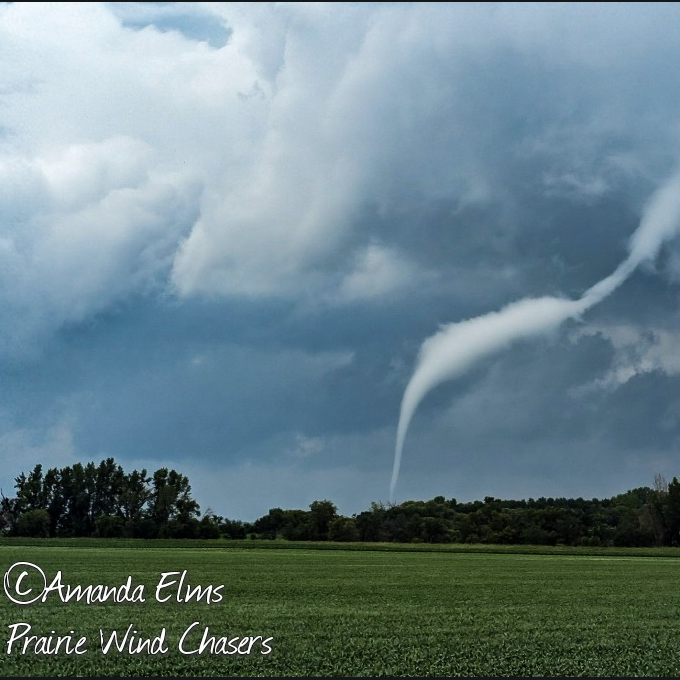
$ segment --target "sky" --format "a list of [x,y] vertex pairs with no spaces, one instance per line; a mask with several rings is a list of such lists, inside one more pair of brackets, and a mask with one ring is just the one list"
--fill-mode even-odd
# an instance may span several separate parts
[[[527,308],[527,323],[542,332],[516,336],[501,323],[504,341],[460,372],[434,376],[411,416],[396,484],[390,492],[401,403],[428,338],[531,299],[579,300],[632,254],[635,234],[661,191],[680,201],[673,179],[680,169],[680,5],[674,3],[66,3],[0,3],[0,489],[9,497],[19,472],[112,457],[127,470],[172,467],[188,476],[201,510],[251,522],[275,507],[306,509],[313,500],[330,499],[345,516],[360,513],[375,502],[456,498],[606,497],[680,474],[680,242],[674,226],[601,301],[549,324],[540,306]],[[494,344],[483,327],[477,341]]]

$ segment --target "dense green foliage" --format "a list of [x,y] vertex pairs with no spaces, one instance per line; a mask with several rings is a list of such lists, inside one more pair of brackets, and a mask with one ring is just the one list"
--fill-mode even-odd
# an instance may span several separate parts
[[224,534],[231,538],[284,538],[290,540],[323,540],[324,535],[335,541],[517,544],[587,546],[676,546],[680,544],[680,482],[674,478],[669,484],[658,479],[655,488],[641,487],[608,499],[590,499],[544,498],[515,501],[488,497],[481,501],[462,503],[439,496],[427,501],[407,501],[400,504],[372,503],[370,509],[352,517],[340,517],[328,501],[323,501],[328,531],[318,532],[319,501],[311,505],[309,511],[273,509],[250,525],[230,521]]
[[196,537],[213,538],[219,536],[216,522],[209,513],[199,522],[199,505],[191,496],[191,487],[187,477],[173,470],[161,468],[148,477],[146,469],[126,473],[111,457],[95,465],[92,461],[83,466],[80,462],[60,469],[50,468],[44,474],[40,463],[27,475],[22,472],[15,480],[16,498],[3,497],[0,507],[0,526],[6,535],[39,537],[74,536],[120,537],[124,536],[145,538],[166,537]]
[[381,541],[406,541],[589,546],[634,546],[677,545],[679,535],[670,518],[677,504],[669,491],[679,485],[675,478],[666,491],[638,488],[610,499],[590,499],[544,498],[515,501],[505,501],[491,497],[469,503],[457,503],[455,499],[447,500],[440,496],[428,501],[409,501],[396,506],[373,504],[371,509],[358,515],[355,520],[360,540]]
[[640,487],[607,499],[542,498],[523,500],[504,500],[488,497],[481,501],[462,503],[440,496],[427,501],[408,501],[398,504],[372,503],[369,509],[351,517],[341,516],[331,500],[312,501],[308,510],[273,508],[252,523],[225,518],[208,511],[200,518],[199,505],[192,497],[188,477],[163,467],[148,477],[146,470],[127,473],[110,458],[100,462],[43,471],[41,465],[16,478],[16,498],[3,497],[0,507],[0,530],[6,536],[56,537],[202,538],[253,539],[283,539],[291,541],[454,543],[639,547],[680,545],[680,482],[675,478],[669,483],[657,476],[654,487]]
[[[274,677],[293,676],[472,676],[677,676],[680,671],[677,643],[680,629],[675,596],[679,560],[665,557],[598,557],[577,555],[484,554],[451,552],[443,546],[413,546],[412,551],[344,550],[336,544],[318,543],[319,549],[281,549],[107,548],[111,540],[80,549],[75,539],[70,548],[54,547],[54,540],[32,547],[5,543],[0,553],[0,572],[19,560],[39,565],[50,580],[61,569],[64,583],[121,585],[131,574],[135,584],[146,584],[147,602],[130,604],[62,603],[53,592],[45,602],[22,607],[3,597],[0,602],[2,629],[0,672],[3,676]],[[183,656],[176,647],[181,634],[196,620],[217,636],[272,636],[272,654],[253,653],[249,656],[209,654]],[[69,633],[88,637],[88,652],[81,656],[25,654],[6,652],[10,624],[21,621],[31,624],[33,635]],[[224,598],[220,603],[156,602],[153,591],[163,572],[185,570],[192,585],[224,585]],[[156,636],[165,626],[169,650],[165,655],[101,653],[98,631],[125,631],[131,623],[140,635]],[[662,553],[648,548],[647,555]]]

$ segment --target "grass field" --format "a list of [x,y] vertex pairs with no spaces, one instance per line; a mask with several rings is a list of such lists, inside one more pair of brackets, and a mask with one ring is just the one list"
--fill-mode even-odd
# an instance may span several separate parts
[[[677,676],[680,672],[680,564],[675,551],[635,551],[636,555],[584,554],[563,549],[550,554],[464,552],[462,547],[433,550],[372,550],[251,547],[162,547],[148,542],[129,547],[103,542],[57,544],[51,541],[22,545],[5,540],[0,545],[2,575],[16,562],[29,562],[40,567],[50,583],[60,569],[63,583],[121,586],[130,575],[132,587],[144,584],[145,603],[63,603],[56,592],[49,592],[47,601],[24,606],[13,603],[3,591],[0,601],[2,623],[0,673],[4,676],[381,676]],[[223,585],[221,602],[178,602],[175,585],[158,592],[167,602],[157,602],[155,589],[164,572],[186,570],[189,585]],[[156,638],[164,628],[166,653],[102,652],[99,631],[125,633],[129,625],[141,636]],[[45,642],[33,641],[22,654],[23,637],[8,646],[13,624],[30,623],[30,635],[87,637],[85,654],[45,654]],[[270,654],[258,638],[250,655],[223,652],[237,650],[238,639],[230,647],[226,641],[250,636],[269,638]],[[202,654],[196,653],[206,626],[216,646]],[[20,591],[36,586],[36,579],[28,575],[19,585]],[[188,628],[181,651],[178,642]]]

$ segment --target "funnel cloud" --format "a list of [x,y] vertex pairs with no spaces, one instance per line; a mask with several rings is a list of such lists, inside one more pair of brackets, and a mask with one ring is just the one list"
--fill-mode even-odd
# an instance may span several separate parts
[[[251,522],[274,508],[304,508],[325,497],[348,517],[388,497],[400,403],[404,395],[392,491],[396,486],[402,447],[408,448],[396,495],[421,500],[445,493],[466,502],[485,497],[606,497],[680,472],[680,238],[674,239],[680,194],[672,177],[680,157],[680,3],[16,3],[0,3],[0,491],[10,496],[18,473],[113,457],[125,470],[173,468],[188,476],[201,510]],[[427,432],[406,432],[415,412],[424,420],[434,385],[455,379],[440,389],[459,388],[453,408],[434,414]],[[425,342],[415,374],[415,351]]]
[[639,226],[630,239],[628,257],[608,276],[592,286],[577,300],[554,297],[529,298],[509,304],[499,311],[443,326],[440,331],[425,340],[420,349],[415,370],[407,386],[401,402],[389,499],[393,499],[399,475],[406,433],[417,408],[428,393],[442,383],[459,377],[479,361],[517,341],[548,334],[569,318],[577,318],[612,294],[641,264],[655,259],[663,243],[676,236],[680,228],[680,174],[676,174],[653,194],[646,207]]

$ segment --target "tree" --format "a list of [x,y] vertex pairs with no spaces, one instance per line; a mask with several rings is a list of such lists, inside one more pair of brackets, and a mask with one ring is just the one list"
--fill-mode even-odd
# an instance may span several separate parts
[[124,536],[125,530],[125,523],[123,518],[119,515],[115,515],[99,514],[95,519],[94,523],[95,527],[95,536],[103,538],[112,538]]
[[200,522],[200,538],[205,539],[216,539],[220,538],[221,532],[220,528],[223,518],[214,513],[210,507],[205,512]]
[[37,464],[27,477],[23,472],[15,479],[15,487],[17,490],[17,501],[20,512],[24,512],[36,509],[44,509],[46,505],[43,492],[42,464]]
[[91,512],[91,503],[93,495],[94,479],[94,465],[85,467],[79,462],[69,467],[62,468],[60,472],[60,482],[64,505],[62,517],[60,521],[59,534],[78,537],[91,535],[94,529],[94,519]]
[[360,537],[354,518],[341,517],[337,517],[332,519],[329,525],[328,538],[329,541],[345,542],[351,542],[358,541]]
[[446,542],[448,535],[448,526],[444,519],[435,517],[425,517],[423,521],[423,538],[426,542],[435,543]]
[[668,485],[667,492],[664,501],[663,512],[668,532],[668,538],[671,545],[675,546],[680,545],[680,483],[675,476]]
[[161,468],[153,474],[152,483],[152,488],[149,499],[149,517],[155,522],[159,537],[176,537],[187,538],[196,537],[200,532],[200,528],[197,518],[199,514],[199,505],[191,496],[191,487],[186,476],[176,471],[165,468]]
[[220,532],[223,537],[227,539],[243,539],[247,538],[249,530],[253,529],[252,525],[239,520],[222,519],[219,526]]
[[31,509],[21,514],[18,518],[16,524],[16,533],[19,536],[32,537],[49,537],[50,517],[46,509]]
[[2,534],[13,535],[16,531],[16,524],[19,514],[18,503],[16,498],[8,498],[0,491],[1,498],[0,503],[0,531]]
[[286,520],[283,509],[277,507],[275,508],[270,508],[267,514],[255,520],[253,526],[254,532],[262,538],[269,539],[275,539],[285,526]]
[[665,545],[667,536],[667,527],[665,506],[666,504],[665,499],[668,493],[668,484],[661,474],[656,474],[654,480],[654,489],[650,491],[639,511],[639,520],[643,532],[651,534],[654,538],[654,543],[658,546]]
[[113,458],[110,457],[101,461],[93,472],[94,482],[93,496],[91,506],[92,516],[97,517],[101,515],[123,516],[122,508],[123,502],[122,496],[125,489],[126,476],[121,466],[116,464]]
[[43,480],[43,485],[44,493],[47,503],[47,510],[50,516],[50,530],[49,535],[54,537],[59,533],[66,507],[61,480],[61,472],[56,468],[50,468],[45,474]]
[[323,500],[319,501],[313,501],[310,505],[311,520],[313,529],[313,536],[312,540],[328,540],[329,524],[338,516],[336,507],[330,500]]
[[145,516],[144,509],[151,495],[148,485],[151,479],[147,474],[146,468],[139,471],[135,469],[123,478],[122,489],[120,496],[120,511],[125,521],[125,534],[131,537],[140,538],[153,537],[156,532],[156,526],[154,522]]
[[665,494],[668,490],[668,483],[663,475],[656,473],[654,479],[654,490],[661,494]]
[[315,526],[310,512],[298,509],[284,510],[284,522],[281,533],[285,539],[293,541],[302,541],[317,540]]
[[377,502],[371,502],[370,509],[359,514],[355,520],[361,541],[378,542],[388,540],[385,525],[387,510],[384,504]]

